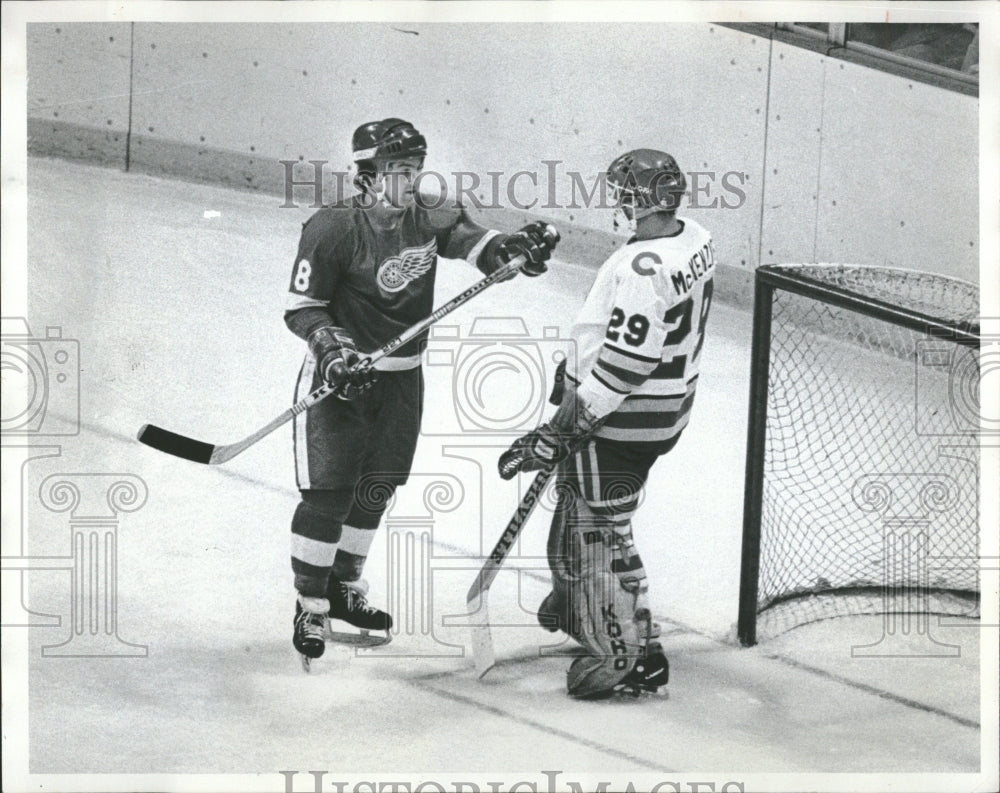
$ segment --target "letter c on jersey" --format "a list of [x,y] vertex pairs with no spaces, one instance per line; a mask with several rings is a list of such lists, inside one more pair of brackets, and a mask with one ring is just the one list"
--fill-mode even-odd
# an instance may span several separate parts
[[662,264],[662,259],[656,253],[648,252],[642,252],[636,255],[632,262],[632,268],[638,275],[643,276],[652,275],[655,271],[653,267],[649,267],[643,266],[642,261],[647,260],[655,264]]

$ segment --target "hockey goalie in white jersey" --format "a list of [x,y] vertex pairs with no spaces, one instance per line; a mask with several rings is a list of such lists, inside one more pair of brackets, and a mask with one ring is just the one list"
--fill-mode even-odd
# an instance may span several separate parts
[[695,393],[706,323],[712,298],[715,263],[710,233],[692,220],[675,215],[687,183],[674,158],[660,150],[638,149],[619,156],[609,167],[606,178],[615,204],[616,226],[623,221],[633,236],[602,265],[571,332],[577,351],[575,371],[566,372],[566,388],[553,419],[519,439],[501,456],[499,468],[502,477],[558,465],[559,501],[547,546],[554,588],[539,608],[539,622],[550,631],[563,630],[588,651],[573,662],[567,674],[568,693],[579,698],[595,698],[621,691],[654,691],[668,680],[668,667],[649,608],[646,574],[633,540],[631,522],[655,459],[673,449],[689,420]]

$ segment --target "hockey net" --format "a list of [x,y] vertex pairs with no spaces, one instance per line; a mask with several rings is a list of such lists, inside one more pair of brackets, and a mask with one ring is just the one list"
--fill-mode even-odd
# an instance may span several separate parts
[[979,294],[976,285],[933,274],[882,267],[813,264],[764,266],[757,271],[741,585],[738,635],[744,645],[817,620],[850,614],[941,614],[978,617],[979,483]]

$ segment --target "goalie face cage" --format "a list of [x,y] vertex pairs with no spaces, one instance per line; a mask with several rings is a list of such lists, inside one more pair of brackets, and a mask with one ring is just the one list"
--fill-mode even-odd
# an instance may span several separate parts
[[768,265],[756,270],[738,637],[743,646],[817,620],[849,614],[944,614],[978,617],[979,483],[979,297],[976,285],[937,275],[891,268],[850,265]]

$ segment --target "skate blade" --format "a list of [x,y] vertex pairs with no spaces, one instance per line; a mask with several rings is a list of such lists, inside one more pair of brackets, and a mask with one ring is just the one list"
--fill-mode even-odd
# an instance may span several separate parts
[[302,667],[305,673],[311,673],[311,663],[312,659],[305,655],[300,653],[299,655]]
[[624,701],[637,700],[645,698],[669,698],[668,692],[659,693],[660,686],[654,686],[642,684],[620,684],[611,689],[584,695],[573,695],[575,699],[583,701]]
[[626,685],[619,687],[615,687],[614,694],[621,698],[625,698],[638,699],[644,696],[653,696],[658,694],[659,686],[635,685]]
[[328,627],[324,637],[326,641],[338,644],[357,647],[376,647],[385,645],[391,642],[392,638],[390,633],[372,633],[368,630],[362,629],[357,633],[334,631]]

